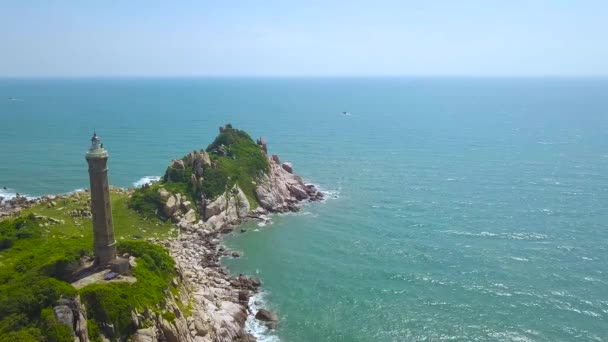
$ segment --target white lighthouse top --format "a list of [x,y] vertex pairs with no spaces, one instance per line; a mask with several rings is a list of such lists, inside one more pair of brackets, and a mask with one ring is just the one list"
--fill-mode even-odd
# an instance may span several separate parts
[[87,158],[101,158],[108,157],[108,153],[107,152],[103,147],[103,145],[100,140],[99,136],[94,132],[94,133],[91,139],[91,146],[89,150],[86,155]]

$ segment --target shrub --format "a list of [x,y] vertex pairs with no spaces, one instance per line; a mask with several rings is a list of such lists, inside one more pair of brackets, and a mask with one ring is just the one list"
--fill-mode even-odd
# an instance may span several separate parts
[[156,214],[157,209],[162,208],[163,203],[158,191],[159,187],[156,183],[149,186],[139,188],[135,190],[129,200],[128,204],[130,208],[135,210],[145,216],[154,217]]
[[26,216],[21,216],[17,218],[0,221],[0,251],[11,247],[17,239],[26,239],[36,237],[40,235],[38,226],[34,215],[30,215]]
[[88,309],[89,318],[99,323],[103,322],[113,324],[118,336],[123,338],[128,336],[134,332],[136,328],[133,324],[131,318],[131,311],[145,307],[156,307],[163,306],[165,302],[164,290],[168,288],[175,273],[175,263],[163,247],[140,241],[119,242],[118,248],[121,253],[129,253],[137,258],[137,266],[132,270],[137,282],[131,284],[127,283],[93,284],[81,289],[80,294]]

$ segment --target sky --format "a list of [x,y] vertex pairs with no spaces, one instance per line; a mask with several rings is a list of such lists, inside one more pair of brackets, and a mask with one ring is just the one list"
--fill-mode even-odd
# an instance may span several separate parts
[[166,1],[144,0],[115,1],[29,0],[0,0],[0,77],[74,77],[275,76],[556,76],[608,76],[608,1],[580,0],[506,0],[412,1],[270,0]]

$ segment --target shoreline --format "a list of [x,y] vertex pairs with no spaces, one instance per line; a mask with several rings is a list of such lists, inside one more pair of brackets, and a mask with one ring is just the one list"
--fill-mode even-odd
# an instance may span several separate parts
[[[217,300],[230,302],[237,305],[241,309],[223,309],[230,306],[225,303],[215,304],[220,313],[215,315],[216,321],[216,326],[223,326],[227,329],[220,330],[220,334],[227,333],[233,337],[225,341],[256,341],[259,336],[255,330],[263,329],[263,333],[274,330],[279,323],[278,318],[272,318],[268,320],[259,320],[256,315],[261,310],[265,310],[264,306],[255,297],[263,294],[262,283],[258,278],[242,274],[231,277],[227,267],[221,264],[221,259],[226,257],[239,258],[241,251],[230,251],[223,242],[226,235],[233,233],[244,224],[249,222],[269,224],[273,215],[299,211],[302,205],[323,200],[323,195],[305,200],[300,200],[276,211],[258,210],[251,210],[246,218],[229,221],[215,230],[210,231],[202,230],[195,224],[188,223],[183,220],[175,224],[179,233],[177,237],[166,239],[164,246],[168,248],[172,256],[183,272],[184,283],[188,284],[189,290],[197,301],[197,308],[210,307],[210,294]],[[225,313],[232,315],[232,319],[226,319]],[[305,184],[316,189],[314,184]],[[273,341],[279,341],[275,334]]]

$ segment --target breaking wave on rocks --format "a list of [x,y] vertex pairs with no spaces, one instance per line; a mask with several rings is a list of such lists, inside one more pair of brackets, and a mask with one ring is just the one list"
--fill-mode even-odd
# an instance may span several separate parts
[[324,195],[324,196],[323,200],[332,199],[339,199],[340,197],[340,189],[336,190],[326,189],[319,185],[314,183],[306,183],[306,185],[311,185],[315,186],[316,189]]
[[27,194],[19,193],[9,188],[0,188],[0,197],[1,197],[5,200],[9,200],[15,198],[18,194],[28,199],[34,199],[38,197],[34,196],[31,196]]
[[144,176],[132,184],[136,187],[139,187],[156,182],[156,181],[160,180],[161,177],[159,176]]
[[253,295],[249,300],[249,306],[250,312],[249,312],[245,326],[246,331],[254,336],[258,342],[278,342],[281,340],[274,333],[274,332],[263,325],[261,321],[255,319],[255,315],[259,309],[266,308],[264,299],[265,293],[261,292]]

